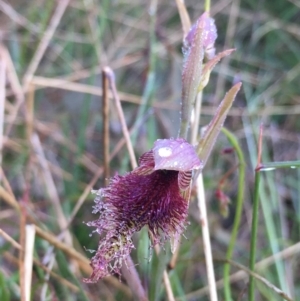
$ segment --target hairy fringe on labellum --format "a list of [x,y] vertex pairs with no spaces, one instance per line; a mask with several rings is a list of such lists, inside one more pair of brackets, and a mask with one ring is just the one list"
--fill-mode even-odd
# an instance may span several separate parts
[[91,261],[93,272],[90,278],[84,281],[89,282],[95,282],[108,275],[114,273],[120,274],[120,269],[124,261],[134,247],[132,240],[132,235],[140,230],[143,226],[147,225],[154,244],[162,244],[170,238],[172,245],[172,251],[176,248],[179,238],[185,228],[185,221],[187,216],[192,174],[192,170],[201,168],[201,163],[196,154],[194,148],[183,139],[178,139],[165,139],[156,141],[153,149],[141,156],[138,167],[124,176],[116,175],[111,180],[108,187],[98,190],[93,213],[100,214],[98,219],[87,224],[95,227],[97,232],[103,237],[99,243],[98,249]]

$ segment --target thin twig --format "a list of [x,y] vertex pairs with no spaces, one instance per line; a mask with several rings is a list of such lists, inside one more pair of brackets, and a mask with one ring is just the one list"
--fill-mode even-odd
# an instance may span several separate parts
[[10,84],[10,86],[16,98],[16,102],[13,107],[13,111],[11,112],[11,116],[10,123],[8,123],[6,127],[5,134],[7,136],[9,135],[12,128],[12,126],[17,116],[19,108],[20,108],[25,99],[21,84],[20,84],[14,64],[10,55],[8,51],[4,46],[0,45],[1,51],[3,54],[5,58],[7,65],[7,77]]
[[[258,226],[259,206],[259,190],[261,173],[259,169],[261,164],[262,144],[263,128],[261,124],[258,145],[258,152],[257,165],[255,171],[254,197],[253,198],[252,220],[251,231],[250,249],[249,262],[249,269],[254,273],[256,259],[257,237]],[[249,301],[255,301],[255,280],[253,276],[250,276],[249,283],[248,291]]]
[[[4,132],[4,120],[5,102],[5,93],[6,73],[6,63],[5,58],[3,54],[3,50],[0,53],[0,167],[2,167],[2,155]],[[1,174],[0,176],[0,181],[1,179]]]
[[23,206],[21,204],[21,211],[20,220],[19,231],[20,235],[19,236],[19,240],[21,247],[21,249],[19,253],[19,275],[20,275],[19,279],[20,285],[20,297],[21,301],[28,301],[26,300],[25,291],[25,285],[26,281],[25,276],[26,278],[25,271],[25,254],[24,250],[25,250],[26,239],[26,235],[25,231],[27,214],[26,213],[24,203]]
[[13,7],[4,1],[1,0],[0,3],[0,10],[5,14],[14,22],[17,24],[18,24],[35,33],[39,33],[40,32],[40,28],[28,20],[22,15],[17,12]]
[[131,288],[133,296],[134,296],[140,301],[148,301],[148,298],[146,293],[141,283],[141,281],[138,274],[133,262],[130,256],[128,256],[125,261],[124,266],[124,268],[122,268],[122,273],[127,282],[128,286]]
[[198,205],[200,213],[200,221],[201,221],[203,241],[207,272],[208,281],[210,296],[210,301],[217,301],[218,299],[216,286],[214,270],[212,257],[212,253],[210,239],[209,228],[207,216],[206,203],[203,182],[202,173],[198,176],[197,180],[197,189]]
[[[54,266],[55,260],[55,256],[53,252],[53,247],[49,247],[47,251],[42,260],[47,264],[47,268],[50,270],[52,270]],[[40,300],[42,301],[46,301],[47,299],[47,293],[49,286],[50,273],[46,273],[44,276],[44,282],[41,288],[40,295]]]
[[1,199],[3,199],[9,205],[18,211],[18,213],[20,212],[20,208],[19,204],[16,199],[15,199],[13,195],[12,195],[8,192],[1,186],[0,187],[0,195]]
[[19,250],[21,249],[21,245],[16,241],[8,234],[2,229],[0,227],[0,235],[14,247]]
[[137,166],[137,162],[135,156],[128,129],[126,123],[125,117],[122,108],[120,99],[118,95],[115,83],[114,74],[111,68],[107,67],[106,66],[103,70],[106,74],[109,79],[110,84],[111,88],[115,101],[116,106],[120,120],[124,137],[125,137],[128,151],[131,163],[132,168],[136,168]]
[[183,0],[175,0],[180,17],[181,22],[183,30],[183,38],[185,38],[189,31],[191,27],[191,23],[190,18]]
[[30,146],[30,143],[33,131],[34,123],[34,102],[35,90],[33,85],[29,85],[29,87],[26,99],[26,120],[27,126],[26,130],[27,135],[27,139]]
[[170,281],[168,274],[166,270],[164,270],[163,275],[163,279],[167,294],[168,300],[169,301],[175,301],[174,293],[173,292]]
[[102,106],[103,128],[103,158],[104,164],[103,162],[104,173],[105,185],[107,185],[109,180],[110,175],[109,158],[109,105],[109,100],[108,96],[109,82],[105,71],[103,69],[102,74],[102,87],[103,91],[102,102]]
[[3,185],[8,192],[9,194],[13,195],[13,191],[11,186],[1,166],[0,169],[0,177],[2,181]]
[[31,290],[32,274],[33,256],[34,250],[35,230],[35,226],[33,225],[26,225],[25,232],[26,241],[25,245],[24,264],[24,277],[25,299],[26,301],[30,301],[31,299]]
[[260,168],[262,160],[262,147],[263,131],[263,124],[261,124],[260,127],[259,137],[258,144],[257,162],[256,170],[260,170]]
[[[103,92],[102,88],[86,84],[79,83],[70,81],[71,80],[56,78],[49,78],[38,76],[34,76],[31,82],[35,85],[41,87],[49,87],[67,90],[81,93],[85,93],[98,96],[102,96]],[[119,92],[118,94],[122,100],[125,100],[132,103],[139,104],[140,104],[141,100],[140,96],[127,93],[123,92]],[[112,93],[109,93],[109,97],[111,98],[113,97]]]

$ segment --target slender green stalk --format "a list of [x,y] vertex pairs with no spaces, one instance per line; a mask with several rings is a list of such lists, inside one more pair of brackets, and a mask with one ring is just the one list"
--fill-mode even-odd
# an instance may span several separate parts
[[[238,158],[239,164],[239,176],[237,197],[236,204],[236,209],[234,222],[231,237],[226,255],[226,260],[231,260],[235,245],[238,232],[240,225],[241,218],[244,198],[243,197],[244,193],[245,175],[245,162],[243,153],[241,149],[235,136],[225,128],[222,128],[222,131],[225,135],[235,150]],[[224,292],[226,301],[232,300],[231,296],[230,279],[230,270],[231,266],[227,263],[224,267],[223,278],[224,276]]]
[[[281,251],[280,244],[280,235],[278,231],[277,222],[277,217],[275,216],[273,211],[279,207],[271,205],[276,202],[274,192],[269,189],[268,185],[276,185],[273,180],[271,180],[269,176],[265,175],[267,177],[261,176],[260,183],[260,192],[259,192],[261,200],[269,200],[265,202],[261,202],[261,205],[263,217],[263,221],[265,225],[266,229],[266,237],[268,240],[268,244],[273,255]],[[274,281],[277,277],[280,284],[279,287],[281,287],[284,291],[288,291],[288,287],[286,274],[284,265],[284,261],[280,260],[275,260],[275,270],[272,274]],[[246,140],[248,145],[252,166],[255,166],[255,163],[259,157],[259,154],[256,149],[257,145],[254,135],[250,135],[246,134]],[[259,123],[255,121],[252,125],[250,121],[246,116],[243,120],[245,128],[249,127],[253,128],[253,130],[259,126]],[[261,172],[261,167],[265,164],[259,163],[261,164],[257,167]],[[267,152],[264,152],[262,156],[267,157]]]
[[205,12],[209,12],[208,13],[210,12],[210,8],[211,4],[209,3],[212,1],[208,0],[205,0],[205,2],[204,6]]
[[285,161],[283,162],[274,162],[262,163],[259,168],[260,171],[267,171],[279,168],[300,168],[300,161]]
[[[298,235],[300,235],[300,209],[300,204],[298,204],[298,210],[297,208],[298,213],[297,211],[297,216],[299,227],[298,233],[299,233]],[[300,190],[298,186],[298,201],[300,198]],[[300,178],[300,169],[298,169],[298,173],[297,174],[299,180]]]
[[[254,271],[255,264],[256,258],[256,249],[257,237],[258,221],[259,199],[259,187],[261,174],[259,170],[257,169],[255,173],[255,180],[254,193],[253,210],[252,217],[251,236],[250,249],[249,270]],[[249,283],[249,301],[254,301],[255,289],[255,280],[253,276],[250,276]]]
[[191,21],[188,12],[184,3],[182,0],[175,0],[180,18],[183,30],[183,37],[184,39],[187,35],[191,27]]

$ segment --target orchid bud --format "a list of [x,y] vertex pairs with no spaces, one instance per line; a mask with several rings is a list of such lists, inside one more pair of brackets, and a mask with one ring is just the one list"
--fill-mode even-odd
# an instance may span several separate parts
[[184,63],[182,75],[182,96],[181,119],[180,137],[186,138],[187,136],[191,113],[201,81],[203,77],[202,73],[203,69],[203,63],[204,57],[211,58],[214,56],[214,44],[217,37],[217,31],[213,19],[208,16],[208,13],[204,13],[191,28],[184,41],[183,53],[184,55]]
[[215,51],[214,44],[217,37],[217,28],[216,28],[214,19],[209,17],[207,12],[206,12],[202,14],[198,20],[191,28],[184,40],[184,45],[185,49],[189,49],[192,45],[196,30],[197,30],[197,26],[198,22],[202,22],[203,24],[202,33],[203,41],[203,45],[205,53],[205,56],[209,59],[210,59],[215,56]]

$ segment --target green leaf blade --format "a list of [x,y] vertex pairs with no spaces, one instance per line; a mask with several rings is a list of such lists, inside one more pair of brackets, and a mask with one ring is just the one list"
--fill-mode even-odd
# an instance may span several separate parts
[[204,166],[205,165],[213,147],[220,132],[228,113],[237,94],[241,87],[242,83],[237,83],[228,91],[217,110],[216,114],[207,127],[203,137],[200,141],[197,147],[197,153]]

